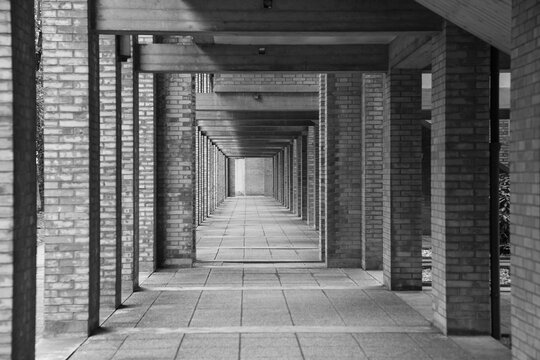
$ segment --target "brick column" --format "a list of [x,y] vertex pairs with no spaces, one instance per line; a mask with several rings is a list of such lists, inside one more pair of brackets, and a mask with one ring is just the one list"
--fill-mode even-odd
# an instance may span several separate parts
[[319,205],[319,226],[321,259],[326,262],[327,232],[327,149],[327,115],[328,111],[327,106],[327,74],[320,74],[319,113],[320,118],[319,121],[319,191],[318,195]]
[[490,333],[489,245],[489,46],[473,36],[451,24],[446,23],[441,34],[434,39],[433,63],[432,172],[431,188],[432,202],[433,292],[434,324],[446,334],[468,333],[485,334]]
[[121,113],[117,105],[117,86],[122,82],[119,76],[120,64],[116,55],[116,43],[114,35],[101,35],[100,40],[100,109],[101,155],[101,228],[100,238],[101,242],[100,250],[101,262],[100,274],[101,294],[101,304],[100,309],[102,318],[108,315],[121,304],[121,272],[119,268],[121,261],[121,238],[118,233],[121,229],[118,218],[123,213],[117,207],[117,182],[122,182],[117,173],[121,165],[121,158],[119,162],[117,152],[122,150],[117,145],[117,127],[122,124],[120,120]]
[[284,174],[284,206],[289,209],[289,200],[290,190],[289,191],[290,182],[289,184],[290,178],[289,173],[290,169],[289,162],[290,164],[289,146],[287,146],[284,150],[283,166],[284,170],[283,172]]
[[236,192],[235,185],[235,159],[230,158],[228,162],[228,178],[229,176],[228,185],[228,194],[230,197],[234,197]]
[[289,152],[289,163],[288,161],[289,171],[288,173],[289,177],[289,194],[288,209],[292,212],[294,213],[293,206],[294,208],[294,187],[293,189],[294,176],[293,172],[294,166],[294,162],[295,150],[292,143],[288,146]]
[[202,178],[203,188],[202,197],[203,205],[202,203],[203,215],[203,222],[207,218],[208,214],[208,141],[207,137],[203,135],[201,147],[202,147]]
[[383,135],[384,102],[383,98],[384,74],[363,74],[362,106],[363,110],[362,123],[362,223],[362,268],[368,270],[382,270],[383,240]]
[[99,122],[99,50],[98,37],[89,33],[88,0],[77,0],[63,2],[44,0],[42,4],[43,14],[43,40],[44,86],[46,90],[44,101],[47,105],[45,113],[45,235],[45,335],[64,334],[88,334],[98,327],[99,321],[100,267],[100,166],[99,151],[100,145]]
[[422,246],[421,219],[421,123],[422,119],[421,106],[421,70],[402,70],[392,69],[386,79],[385,84],[385,116],[383,130],[384,161],[383,182],[383,260],[384,282],[387,287],[392,290],[419,290],[422,286],[422,257],[421,250]]
[[298,203],[300,198],[299,193],[299,179],[300,173],[299,169],[300,163],[300,159],[298,156],[300,145],[298,139],[294,139],[292,145],[291,158],[292,156],[292,193],[291,210],[294,215],[299,215],[299,208]]
[[126,300],[137,286],[136,279],[134,275],[134,253],[135,255],[134,242],[135,237],[134,228],[134,133],[134,81],[133,58],[121,64],[122,80],[121,79],[122,90],[121,94],[122,118],[122,214],[122,301]]
[[200,149],[200,131],[197,126],[196,136],[195,138],[196,142],[195,146],[196,152],[196,164],[195,168],[196,174],[196,186],[195,195],[196,193],[195,209],[196,221],[195,226],[198,226],[201,222],[201,188],[202,190],[201,183],[201,172]]
[[308,180],[307,167],[307,155],[308,151],[307,146],[307,134],[301,135],[301,150],[300,154],[301,162],[301,190],[300,194],[301,196],[301,200],[299,204],[301,211],[301,218],[307,222],[307,213],[308,201],[307,190],[308,186],[307,184]]
[[193,80],[191,75],[169,74],[167,75],[158,75],[157,89],[162,92],[160,96],[161,102],[157,108],[161,110],[157,117],[157,151],[158,177],[157,181],[158,191],[158,224],[157,241],[160,263],[165,266],[191,266],[195,255],[194,249],[195,229],[193,225],[193,202],[195,182],[194,155],[193,157],[195,131]]
[[315,182],[319,180],[315,177],[315,152],[318,150],[315,145],[315,126],[311,126],[308,128],[307,145],[307,210],[306,212],[308,225],[313,226],[315,219],[315,213],[316,209],[315,202],[316,195],[315,190]]
[[538,186],[540,179],[540,123],[537,118],[540,111],[540,102],[537,95],[540,82],[540,69],[538,65],[540,50],[537,44],[540,27],[540,4],[533,0],[524,0],[513,3],[513,21],[516,25],[512,31],[514,50],[512,54],[512,79],[511,96],[512,102],[510,171],[511,175],[512,197],[511,211],[512,231],[511,239],[512,245],[512,350],[514,359],[540,359],[540,344],[537,340],[540,336],[540,304],[537,297],[540,286],[540,269],[537,264],[540,257],[540,190]]
[[33,359],[35,343],[36,289],[36,164],[35,125],[36,113],[34,19],[33,1],[19,0],[15,1],[3,1],[0,11],[2,22],[2,31],[0,35],[0,74],[2,81],[0,92],[0,250],[1,255],[0,262],[0,357],[11,359]]
[[[153,74],[140,73],[139,78],[139,149],[140,153],[139,170],[139,241],[140,246],[139,251],[139,263],[140,271],[146,273],[154,271],[156,267],[155,235],[156,215],[155,178],[156,174],[155,149],[155,116],[154,112],[155,106],[155,82]],[[148,43],[152,41],[152,36],[139,36],[140,42]]]
[[361,231],[361,207],[362,199],[361,195],[362,173],[361,153],[362,147],[362,74],[358,73],[348,74],[328,74],[327,79],[327,205],[327,264],[331,267],[360,267],[362,258],[361,254],[362,242],[360,237]]

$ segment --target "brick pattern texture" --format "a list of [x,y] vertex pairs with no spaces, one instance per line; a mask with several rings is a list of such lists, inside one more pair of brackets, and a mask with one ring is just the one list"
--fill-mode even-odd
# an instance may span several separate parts
[[489,334],[490,327],[489,262],[489,46],[478,39],[450,23],[446,23],[441,34],[434,38],[433,55],[432,175],[432,223],[434,324],[446,334]]
[[422,285],[422,275],[421,190],[422,176],[421,167],[421,141],[422,137],[421,124],[422,119],[421,104],[421,70],[397,70],[393,69],[385,79],[385,105],[383,133],[384,158],[383,183],[383,261],[384,284],[391,290],[420,290]]
[[157,183],[158,193],[157,198],[158,226],[157,230],[158,252],[158,264],[165,266],[191,266],[194,256],[195,227],[194,225],[195,157],[195,123],[194,104],[195,98],[192,75],[178,74],[160,75],[157,78],[157,89],[159,93],[156,136],[157,148]]
[[347,74],[327,74],[327,179],[328,183],[327,196],[327,263],[329,267],[360,267],[362,258],[361,254],[362,246],[361,236],[362,172],[361,154],[362,152],[362,73],[351,73]]
[[156,154],[155,149],[155,139],[154,100],[155,96],[154,85],[154,74],[139,74],[139,188],[139,270],[146,273],[155,270],[156,265],[155,252],[155,218],[156,214],[155,197],[155,158]]
[[319,82],[318,75],[314,74],[286,73],[261,73],[257,74],[251,73],[235,73],[233,74],[216,74],[214,80],[214,85],[310,85],[317,86]]
[[383,132],[384,108],[384,74],[363,74],[362,106],[363,110],[362,121],[362,195],[362,222],[361,226],[362,250],[362,268],[366,270],[382,270],[383,236]]
[[299,205],[301,209],[301,218],[305,221],[307,221],[307,212],[308,212],[307,208],[308,204],[307,187],[308,175],[307,162],[308,162],[307,158],[308,154],[307,143],[307,134],[303,134],[300,138],[301,147],[299,155],[301,159],[301,167],[300,165],[301,173],[300,181],[301,183],[301,193],[300,191],[301,198],[299,202]]
[[99,60],[98,37],[88,32],[88,2],[84,0],[62,1],[44,0],[42,4],[44,49],[43,54],[45,101],[45,201],[45,335],[71,333],[89,333],[97,328],[99,320],[99,279],[100,195],[99,86]]
[[513,1],[512,15],[513,19],[512,39],[514,47],[512,54],[512,75],[511,98],[512,103],[511,142],[512,230],[512,349],[514,359],[531,360],[540,358],[540,302],[538,297],[540,286],[540,209],[540,123],[537,118],[540,113],[540,99],[539,95],[540,81],[540,49],[538,45],[538,34],[540,30],[540,2],[533,0]]
[[327,232],[327,111],[327,74],[321,74],[319,77],[319,84],[320,88],[319,95],[319,149],[319,191],[318,195],[319,203],[319,213],[318,215],[319,223],[318,227],[319,231],[321,259],[326,260]]
[[118,287],[121,283],[120,274],[117,267],[118,258],[117,245],[117,203],[116,195],[117,185],[117,167],[122,165],[117,163],[117,115],[117,95],[116,91],[117,81],[117,72],[116,43],[114,35],[101,35],[99,39],[100,49],[100,115],[101,151],[100,155],[101,163],[101,195],[100,199],[101,203],[100,263],[101,287],[100,310],[102,318],[110,314],[120,303],[120,299],[117,295]]
[[0,92],[0,255],[0,325],[0,358],[23,359],[33,359],[35,339],[36,250],[36,195],[35,128],[36,107],[35,87],[29,84],[35,84],[33,1],[24,0],[10,1],[2,0],[0,4],[0,16],[2,20],[2,30],[0,34],[0,74],[2,81]]
[[300,150],[300,145],[298,139],[294,139],[292,147],[292,155],[293,159],[292,166],[292,177],[293,181],[292,182],[293,198],[291,211],[297,216],[300,214],[299,210],[299,202],[301,198],[300,195],[300,185],[299,181],[300,177],[300,172],[301,160],[298,155]]
[[134,274],[134,256],[135,252],[134,243],[135,236],[134,209],[134,123],[134,85],[133,58],[121,64],[121,77],[122,95],[121,99],[122,115],[122,145],[121,149],[122,153],[122,302],[126,300],[133,292],[136,285]]

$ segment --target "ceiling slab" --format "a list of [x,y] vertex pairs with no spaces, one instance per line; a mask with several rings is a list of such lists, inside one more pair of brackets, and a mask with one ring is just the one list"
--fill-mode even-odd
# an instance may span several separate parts
[[97,0],[91,3],[97,20],[92,24],[99,33],[134,33],[158,35],[166,34],[190,35],[204,33],[216,35],[240,32],[274,35],[308,33],[315,34],[329,32],[393,32],[432,31],[440,28],[440,18],[430,11],[411,0],[342,0],[338,1],[316,0],[303,0],[287,1],[273,0],[271,7],[265,6],[263,0],[237,0],[231,1],[213,0]]

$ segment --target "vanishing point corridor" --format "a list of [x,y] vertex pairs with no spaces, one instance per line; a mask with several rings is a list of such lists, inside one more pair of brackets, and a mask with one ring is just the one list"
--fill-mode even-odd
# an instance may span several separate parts
[[[446,359],[507,359],[509,351],[490,337],[467,338],[442,336],[429,322],[431,299],[423,293],[396,293],[385,290],[380,281],[381,272],[368,272],[358,269],[329,269],[314,261],[318,256],[318,234],[270,198],[260,197],[229,198],[199,229],[198,242],[199,261],[192,269],[160,270],[142,282],[141,291],[135,292],[104,324],[101,332],[87,339],[69,360],[172,359],[397,359],[401,360]],[[41,359],[55,359],[45,356]]]

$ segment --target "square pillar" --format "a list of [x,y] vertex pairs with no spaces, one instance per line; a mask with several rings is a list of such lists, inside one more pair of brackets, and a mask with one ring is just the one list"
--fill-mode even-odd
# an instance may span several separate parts
[[0,358],[13,359],[34,359],[36,316],[36,191],[37,187],[36,170],[36,114],[34,12],[33,1],[23,0],[3,1],[0,13],[2,20],[2,31],[0,35],[0,74],[2,81],[0,92],[0,254],[0,353]]
[[300,163],[300,159],[298,156],[300,145],[297,138],[293,140],[292,149],[292,205],[291,210],[294,215],[299,215],[299,208],[298,203],[300,199],[299,192],[299,186],[300,168],[299,170]]
[[307,221],[308,225],[313,226],[315,222],[315,210],[316,212],[315,199],[316,199],[315,184],[318,180],[315,175],[315,152],[318,151],[315,142],[315,127],[311,125],[308,129],[307,144],[307,215]]
[[45,171],[45,332],[46,336],[64,334],[90,334],[99,326],[100,280],[100,150],[99,87],[99,40],[97,35],[89,29],[89,3],[85,0],[75,0],[68,2],[44,0],[42,4],[43,14],[43,52],[45,101]]
[[307,215],[308,199],[307,190],[308,186],[307,184],[308,180],[307,167],[307,158],[308,154],[307,145],[307,134],[303,134],[300,139],[301,147],[299,155],[301,159],[301,164],[300,168],[301,172],[301,177],[300,181],[301,187],[300,196],[301,198],[299,202],[301,217],[304,221],[307,221]]
[[101,168],[101,230],[100,235],[101,243],[100,250],[101,264],[100,271],[101,299],[100,308],[101,318],[108,316],[121,304],[121,272],[120,268],[122,248],[121,243],[121,222],[122,210],[117,197],[118,186],[123,178],[117,174],[121,169],[122,162],[118,155],[122,148],[117,143],[121,126],[121,111],[119,107],[121,100],[121,91],[116,90],[121,87],[120,64],[116,51],[116,37],[112,35],[101,35],[99,40],[100,44],[100,96]]
[[383,263],[384,283],[391,290],[422,290],[422,274],[421,189],[422,180],[421,153],[422,118],[421,105],[421,71],[413,69],[392,69],[386,78],[385,85],[385,115],[383,131],[384,158],[383,187]]
[[[155,83],[154,74],[140,73],[139,78],[139,161],[139,256],[139,269],[141,272],[148,273],[156,270],[156,246],[155,241],[156,221],[156,200],[155,193],[156,189],[155,184],[156,167],[155,156],[155,115],[154,111],[155,107]],[[152,36],[139,36],[139,43],[152,43]]]
[[360,267],[362,259],[361,222],[361,214],[362,194],[361,190],[362,178],[362,164],[361,160],[362,140],[362,73],[341,73],[327,75],[327,198],[327,257],[326,262],[329,267]]
[[195,180],[194,153],[195,139],[195,124],[193,80],[191,75],[177,74],[159,74],[157,81],[157,88],[161,93],[161,102],[158,107],[159,111],[157,118],[157,150],[158,228],[157,235],[159,263],[164,266],[171,267],[178,267],[191,266],[195,258],[195,228],[193,224]]
[[433,85],[431,185],[432,210],[433,292],[434,324],[446,334],[489,334],[491,328],[490,324],[489,247],[489,59],[490,49],[487,44],[450,23],[445,23],[441,34],[433,39]]
[[327,106],[327,74],[321,74],[319,77],[319,127],[319,145],[318,149],[319,155],[319,190],[318,194],[319,204],[319,225],[318,225],[320,237],[319,238],[319,245],[321,253],[321,260],[326,261],[327,231],[327,147],[327,115],[328,111]]
[[135,95],[134,88],[135,84],[134,77],[133,59],[129,59],[121,64],[121,82],[122,90],[121,94],[122,120],[122,144],[121,148],[122,154],[122,234],[122,302],[128,298],[138,286],[138,271],[135,275],[135,258],[138,262],[138,256],[136,256],[135,239],[136,218],[135,209],[135,197],[134,190],[137,185],[135,181],[136,175],[135,166],[138,174],[138,164],[135,163],[134,150],[136,145],[135,136],[138,125],[134,125],[136,120],[134,99]]
[[514,47],[512,54],[511,114],[510,147],[511,219],[511,232],[512,256],[511,260],[512,284],[512,350],[514,359],[540,359],[540,344],[537,340],[540,336],[540,304],[538,300],[540,285],[540,269],[537,264],[540,257],[540,164],[540,123],[537,118],[540,113],[540,103],[538,96],[540,69],[538,65],[540,50],[537,44],[540,30],[540,4],[533,0],[513,1],[512,15],[513,19],[512,39]]
[[383,262],[383,131],[384,109],[384,74],[363,74],[362,109],[363,107],[362,124],[362,225],[362,268],[366,270],[381,270]]

